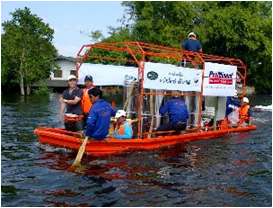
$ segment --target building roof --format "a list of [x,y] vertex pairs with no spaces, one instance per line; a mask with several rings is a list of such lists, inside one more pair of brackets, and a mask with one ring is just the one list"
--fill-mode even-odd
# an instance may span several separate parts
[[62,60],[70,61],[71,62],[76,63],[76,58],[72,57],[62,56],[64,55],[59,55],[55,60],[55,61]]
[[65,80],[54,80],[46,79],[48,80],[44,80],[36,82],[31,86],[35,87],[38,87],[44,84],[45,81],[46,86],[49,87],[67,87],[68,85],[67,86],[67,81]]

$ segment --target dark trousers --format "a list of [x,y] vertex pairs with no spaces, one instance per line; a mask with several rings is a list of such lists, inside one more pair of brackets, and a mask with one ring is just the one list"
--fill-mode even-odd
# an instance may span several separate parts
[[87,122],[89,114],[84,113],[84,119],[83,117],[84,124],[84,128],[85,130],[87,126]]
[[84,130],[84,121],[82,120],[78,121],[65,121],[65,128],[68,132],[69,131],[75,132]]
[[178,123],[169,123],[162,125],[158,127],[157,131],[167,131],[174,130],[181,131],[186,129],[187,124],[183,122],[184,123],[180,122],[176,122]]

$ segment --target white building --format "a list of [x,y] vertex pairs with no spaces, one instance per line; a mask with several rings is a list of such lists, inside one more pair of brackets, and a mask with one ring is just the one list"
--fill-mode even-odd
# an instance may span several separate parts
[[[56,64],[58,65],[59,69],[53,72],[51,72],[50,76],[46,81],[45,79],[46,85],[46,86],[57,90],[59,88],[67,88],[67,79],[69,75],[76,75],[76,59],[72,57],[58,56],[55,60]],[[34,83],[32,87],[37,87],[41,86],[41,81]],[[44,82],[43,80],[42,83]]]
[[50,79],[53,80],[67,80],[67,77],[70,75],[76,75],[76,59],[71,57],[59,56],[58,56],[55,61],[56,61],[57,65],[60,67],[59,70],[57,70],[53,72],[51,72]]

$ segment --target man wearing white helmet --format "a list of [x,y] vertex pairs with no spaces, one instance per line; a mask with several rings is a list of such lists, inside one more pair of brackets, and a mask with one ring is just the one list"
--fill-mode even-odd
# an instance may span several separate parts
[[249,104],[249,99],[246,97],[244,97],[243,100],[243,102],[240,108],[239,113],[239,125],[244,126],[250,126],[251,124],[252,117],[252,113],[251,108]]
[[118,110],[115,116],[115,117],[117,120],[117,125],[115,129],[115,131],[112,136],[116,138],[117,139],[131,139],[133,134],[133,132],[132,127],[130,122],[126,120],[127,116],[125,111],[123,110]]
[[202,52],[202,46],[198,40],[197,41],[195,33],[191,32],[190,34],[189,32],[188,38],[182,45],[182,49],[195,52]]

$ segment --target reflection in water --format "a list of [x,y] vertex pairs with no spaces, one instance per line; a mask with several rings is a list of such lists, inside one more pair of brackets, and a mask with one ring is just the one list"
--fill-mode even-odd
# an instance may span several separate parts
[[[2,183],[2,206],[118,206],[122,207],[141,206],[237,206],[271,206],[272,174],[271,154],[272,150],[272,117],[268,112],[254,112],[255,122],[258,126],[258,131],[233,134],[217,139],[187,142],[170,147],[165,147],[160,150],[129,152],[101,158],[84,155],[82,162],[82,169],[72,173],[68,169],[76,157],[77,152],[62,148],[58,148],[39,143],[32,131],[38,126],[59,126],[58,119],[59,105],[57,101],[59,94],[53,94],[49,97],[42,98],[33,96],[26,98],[19,96],[2,97],[2,130],[1,156],[2,167],[1,171]],[[263,105],[267,104],[267,98],[263,96]],[[253,97],[252,101],[256,102]]]

